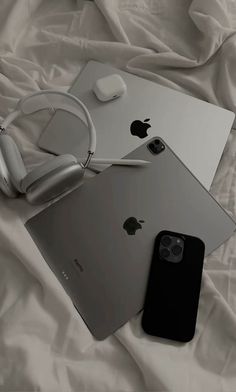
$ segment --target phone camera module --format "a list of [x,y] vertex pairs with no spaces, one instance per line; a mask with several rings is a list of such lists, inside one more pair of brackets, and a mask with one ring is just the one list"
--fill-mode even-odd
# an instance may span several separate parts
[[160,241],[159,250],[159,254],[162,260],[174,263],[178,263],[182,260],[183,256],[184,248],[184,239],[175,235],[169,234],[165,234],[161,237]]

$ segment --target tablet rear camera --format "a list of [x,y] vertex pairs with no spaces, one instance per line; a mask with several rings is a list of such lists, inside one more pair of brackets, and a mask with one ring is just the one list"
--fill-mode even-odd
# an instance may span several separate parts
[[150,143],[149,146],[150,149],[154,152],[155,152],[155,147],[154,143]]
[[155,140],[148,144],[147,146],[149,150],[150,150],[152,154],[156,155],[162,152],[163,150],[164,152],[165,147],[163,143],[158,139],[155,139]]

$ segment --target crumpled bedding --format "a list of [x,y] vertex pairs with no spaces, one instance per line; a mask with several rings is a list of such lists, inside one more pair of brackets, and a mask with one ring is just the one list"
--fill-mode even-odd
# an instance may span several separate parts
[[[10,200],[0,195],[0,391],[89,392],[162,392],[166,391],[181,392],[236,392],[236,235],[205,259],[196,334],[190,343],[182,344],[148,336],[143,333],[140,326],[140,314],[136,316],[105,341],[99,342],[93,338],[69,299],[40,254],[24,227],[25,220],[41,208],[29,206],[23,198]],[[87,61],[91,59],[109,63],[119,68],[236,112],[236,4],[234,0],[98,0],[92,1],[74,0],[0,0],[0,119],[4,118],[14,106],[19,98],[32,91],[49,88],[56,88],[66,91]],[[236,217],[236,136],[233,128],[213,182],[211,192],[229,213]],[[47,114],[39,113],[30,117],[19,119],[9,127],[9,132],[18,144],[26,165],[29,170],[47,159],[50,155],[37,149],[36,143],[47,120]]]

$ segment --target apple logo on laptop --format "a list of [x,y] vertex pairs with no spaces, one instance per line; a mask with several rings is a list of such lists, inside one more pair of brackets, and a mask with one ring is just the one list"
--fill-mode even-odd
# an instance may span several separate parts
[[144,223],[143,219],[138,221],[135,217],[130,217],[124,222],[123,227],[126,231],[128,235],[135,235],[137,230],[142,228],[142,225],[139,223]]
[[143,120],[145,121],[143,122],[139,120],[136,120],[131,123],[130,130],[131,134],[137,136],[142,139],[148,136],[147,131],[147,129],[151,127],[151,126],[148,122],[151,120],[147,118],[147,119]]

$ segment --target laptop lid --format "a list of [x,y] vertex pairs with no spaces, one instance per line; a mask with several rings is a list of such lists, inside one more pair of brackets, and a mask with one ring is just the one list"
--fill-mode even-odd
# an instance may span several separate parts
[[196,236],[204,241],[207,255],[231,236],[235,229],[235,222],[202,186],[165,143],[159,138],[160,153],[156,155],[151,152],[146,142],[126,157],[148,160],[152,163],[145,167],[111,167],[89,180],[80,187],[53,204],[29,220],[25,225],[48,264],[58,278],[91,331],[98,339],[102,339],[112,333],[142,309],[155,237],[162,230],[168,230]]
[[[209,189],[229,134],[235,115],[229,111],[155,83],[95,61],[89,61],[72,86],[70,92],[82,100],[89,110],[97,131],[97,148],[95,158],[121,158],[142,144],[144,140],[157,136],[163,137],[180,158],[205,187]],[[38,144],[41,148],[57,154],[68,153],[73,153],[78,157],[84,156],[87,148],[88,132],[83,122],[78,120],[73,115],[58,110],[43,132]],[[121,98],[108,102],[100,102],[92,91],[95,81],[100,78],[114,73],[119,74],[127,84],[127,91]]]

